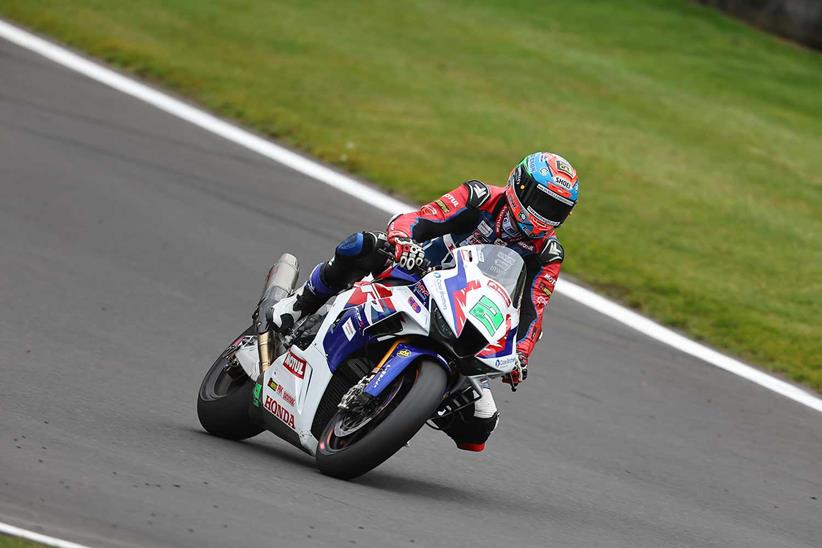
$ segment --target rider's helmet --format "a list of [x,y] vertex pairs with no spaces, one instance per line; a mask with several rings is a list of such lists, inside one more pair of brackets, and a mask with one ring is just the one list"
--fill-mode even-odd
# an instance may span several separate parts
[[522,233],[531,238],[540,238],[562,224],[571,212],[578,199],[579,185],[576,171],[567,160],[558,155],[547,152],[537,152],[526,157],[510,172],[506,190],[506,198],[512,215]]

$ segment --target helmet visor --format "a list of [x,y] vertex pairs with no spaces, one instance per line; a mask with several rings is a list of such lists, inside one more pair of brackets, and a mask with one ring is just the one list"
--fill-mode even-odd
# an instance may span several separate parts
[[[556,227],[566,220],[574,206],[574,202],[564,197],[545,186],[540,185],[526,174],[522,172],[522,179],[529,181],[524,185],[518,183],[515,187],[520,201],[525,209],[539,221],[545,224]],[[520,191],[521,185],[526,187]]]

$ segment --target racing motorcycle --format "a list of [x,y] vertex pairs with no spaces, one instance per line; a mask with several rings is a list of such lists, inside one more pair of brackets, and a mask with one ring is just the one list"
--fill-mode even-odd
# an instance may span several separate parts
[[[316,458],[317,467],[324,473],[342,479],[354,478],[378,466],[405,445],[427,421],[433,427],[481,398],[483,381],[510,373],[517,364],[516,341],[520,301],[525,278],[525,266],[520,255],[507,248],[493,245],[472,245],[453,249],[449,261],[436,268],[414,274],[394,264],[377,276],[368,276],[300,322],[287,334],[273,334],[253,326],[231,343],[208,370],[199,389],[197,410],[200,422],[208,433],[233,440],[246,439],[267,430]],[[300,270],[295,256],[285,253],[270,270],[260,302],[267,306],[293,292]],[[258,303],[254,325],[262,326],[260,307]]]

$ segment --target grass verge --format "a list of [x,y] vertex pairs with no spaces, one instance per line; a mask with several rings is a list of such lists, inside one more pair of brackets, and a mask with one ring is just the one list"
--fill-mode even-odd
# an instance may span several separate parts
[[203,2],[199,0],[3,0],[0,14],[190,97],[210,109],[418,201],[426,200],[470,177],[502,185],[509,168],[528,152],[545,148],[564,154],[584,177],[580,206],[560,235],[567,250],[566,272],[668,325],[822,392],[822,176],[817,163],[822,143],[822,56],[759,32],[686,0],[642,0],[626,5],[605,0],[505,1],[338,2],[325,0]]
[[0,548],[43,548],[47,545],[45,545],[17,537],[10,536],[0,533]]

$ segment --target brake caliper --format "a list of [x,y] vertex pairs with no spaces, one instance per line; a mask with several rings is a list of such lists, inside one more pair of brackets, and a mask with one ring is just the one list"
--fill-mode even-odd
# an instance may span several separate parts
[[351,387],[341,400],[337,407],[342,410],[349,410],[362,407],[368,404],[373,397],[363,391],[370,381],[372,375],[367,375],[361,379],[358,383]]

